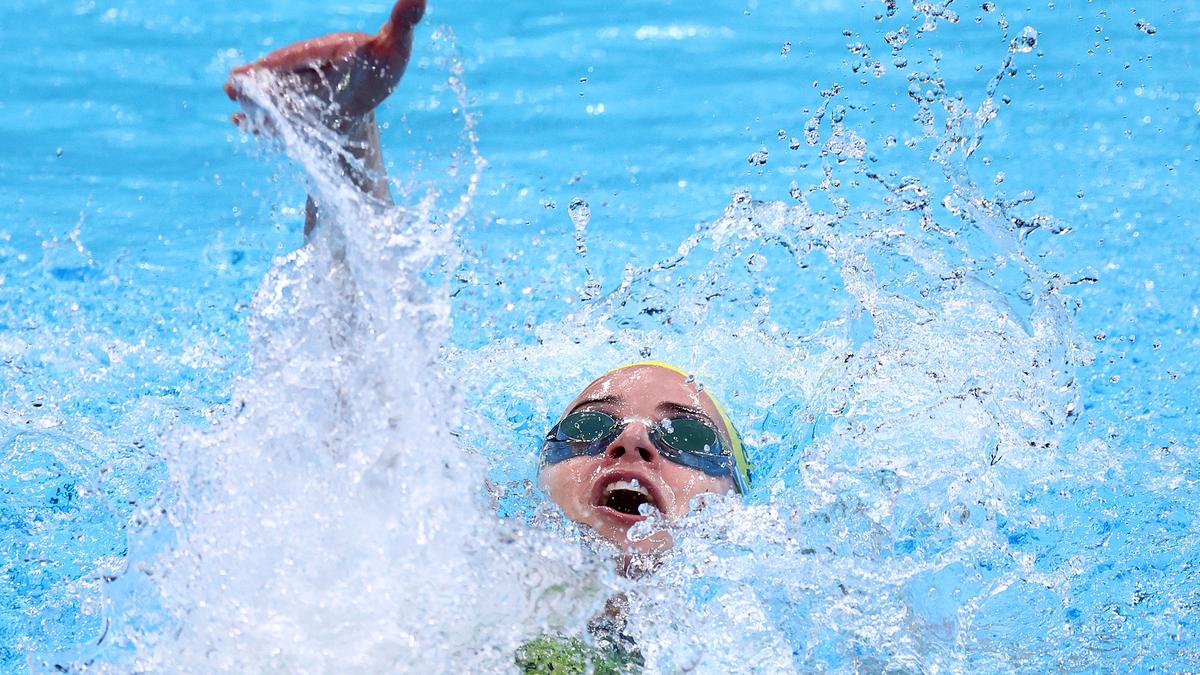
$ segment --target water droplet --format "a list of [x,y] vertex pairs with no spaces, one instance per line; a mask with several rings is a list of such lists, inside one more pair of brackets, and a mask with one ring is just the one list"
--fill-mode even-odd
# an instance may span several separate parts
[[909,36],[909,32],[907,27],[902,27],[897,31],[890,31],[885,34],[884,39],[893,49],[898,51],[908,42]]
[[1026,26],[1018,36],[1011,41],[1010,46],[1010,52],[1021,53],[1026,53],[1030,52],[1037,46],[1038,40],[1038,31],[1031,26]]
[[790,41],[786,41],[783,45],[780,52],[781,56],[787,57],[791,53],[792,45]]
[[[794,137],[789,140],[789,149],[795,150],[800,148],[801,144],[800,140]],[[1200,105],[1200,103],[1197,104]]]
[[[601,287],[600,282],[593,276],[589,269],[587,278],[584,285],[584,289],[580,296],[580,300],[585,302],[594,299],[600,295]],[[587,253],[585,248],[584,254]]]
[[1148,35],[1153,35],[1157,33],[1157,28],[1144,19],[1138,19],[1136,26],[1139,30]]
[[777,133],[777,137],[781,140],[785,140],[786,139],[788,135],[785,129],[779,129]]
[[989,1],[987,2],[983,2],[981,8],[986,12],[990,13],[995,11],[996,7],[995,3]]
[[807,121],[804,128],[805,138],[809,145],[814,146],[818,145],[820,140],[820,117],[814,116]]
[[[587,256],[587,248],[585,236],[586,228],[590,222],[590,207],[586,201],[579,197],[574,197],[569,204],[568,209],[569,215],[574,225],[577,253],[582,256]],[[589,282],[592,281],[589,273]]]
[[762,147],[756,152],[751,154],[748,158],[748,163],[759,166],[763,166],[768,162],[769,154],[766,148]]

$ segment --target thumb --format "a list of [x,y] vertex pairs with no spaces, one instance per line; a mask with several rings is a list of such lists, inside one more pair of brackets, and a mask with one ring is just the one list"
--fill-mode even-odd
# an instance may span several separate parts
[[425,12],[426,0],[398,0],[393,9],[388,23],[384,26],[384,30],[390,29],[395,32],[402,33],[409,29],[421,20]]

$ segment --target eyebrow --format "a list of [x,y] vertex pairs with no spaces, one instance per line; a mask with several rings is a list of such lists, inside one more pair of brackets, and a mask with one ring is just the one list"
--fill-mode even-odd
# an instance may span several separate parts
[[620,397],[615,395],[607,395],[603,396],[585,399],[580,401],[574,406],[570,410],[567,414],[574,412],[585,406],[600,404],[619,404],[624,400]]
[[703,410],[682,404],[670,401],[664,401],[655,407],[661,412],[677,412],[697,416],[715,425],[715,421]]

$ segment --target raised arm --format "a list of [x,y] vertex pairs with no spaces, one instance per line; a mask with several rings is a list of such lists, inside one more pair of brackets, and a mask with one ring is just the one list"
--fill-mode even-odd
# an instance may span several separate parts
[[[391,202],[374,113],[374,109],[394,91],[405,70],[411,54],[414,28],[425,12],[425,0],[398,0],[388,20],[376,34],[341,32],[295,43],[232,70],[224,88],[229,97],[245,107],[249,104],[242,94],[246,81],[257,73],[268,72],[278,78],[288,91],[297,94],[296,100],[314,99],[322,104],[318,112],[322,123],[345,137],[344,149],[359,161],[360,167],[343,162],[339,165],[363,192],[385,203]],[[305,232],[307,236],[316,224],[318,206],[310,196]],[[244,112],[231,116],[234,123],[244,127],[248,119]]]

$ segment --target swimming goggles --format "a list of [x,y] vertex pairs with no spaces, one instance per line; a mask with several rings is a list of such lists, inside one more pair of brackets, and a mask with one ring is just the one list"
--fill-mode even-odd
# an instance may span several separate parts
[[568,414],[546,434],[542,451],[544,464],[556,464],[572,457],[601,455],[630,422],[641,421],[647,425],[650,439],[660,454],[669,461],[698,470],[712,476],[730,476],[738,483],[732,452],[726,447],[717,431],[707,422],[693,417],[678,417],[655,422],[641,418],[630,418],[619,420],[602,411],[581,411]]

